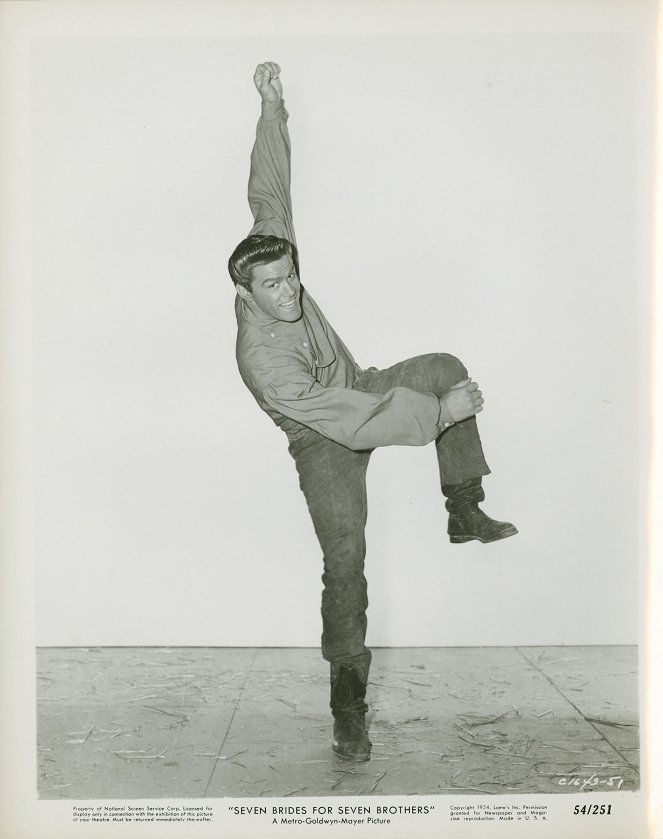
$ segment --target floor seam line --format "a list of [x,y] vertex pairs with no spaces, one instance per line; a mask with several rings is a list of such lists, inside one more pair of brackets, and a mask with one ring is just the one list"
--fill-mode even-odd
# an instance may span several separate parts
[[564,700],[579,714],[586,724],[590,726],[601,738],[619,757],[626,765],[631,766],[631,763],[610,740],[606,738],[602,731],[591,722],[587,718],[577,705],[575,705],[571,699],[564,694],[561,690],[539,666],[528,658],[519,647],[513,647],[537,672],[541,674]]
[[206,799],[208,790],[210,786],[217,768],[221,754],[224,748],[230,732],[236,714],[241,700],[246,688],[249,679],[252,672],[253,665],[258,654],[260,648],[256,647],[252,658],[248,668],[246,678],[243,684],[240,692],[237,698],[224,736],[215,759],[209,778],[201,797]]

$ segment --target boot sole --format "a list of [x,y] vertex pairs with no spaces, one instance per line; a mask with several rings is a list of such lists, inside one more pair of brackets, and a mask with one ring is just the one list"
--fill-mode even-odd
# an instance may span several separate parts
[[339,752],[332,746],[332,749],[336,757],[342,760],[350,762],[365,762],[370,760],[370,750],[368,754],[356,755],[357,756],[346,755]]
[[366,753],[362,753],[355,755],[347,755],[338,750],[341,745],[336,741],[332,741],[331,747],[335,755],[342,760],[353,761],[369,761],[372,748],[372,744],[369,739],[368,744],[368,750]]
[[474,535],[469,535],[449,536],[450,542],[455,544],[464,543],[471,541],[479,541],[484,544],[489,543],[507,538],[517,534],[518,530],[514,527],[504,531],[497,535],[489,539]]

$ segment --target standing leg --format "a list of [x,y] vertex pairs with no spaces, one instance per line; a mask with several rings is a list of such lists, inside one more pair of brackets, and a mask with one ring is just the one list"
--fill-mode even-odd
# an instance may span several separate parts
[[[492,520],[477,506],[485,497],[481,484],[481,477],[490,473],[484,457],[475,417],[471,417],[448,428],[435,440],[442,493],[447,497],[446,507],[449,514],[448,535],[453,543],[472,541],[491,542],[516,534],[517,530],[511,523]],[[355,388],[366,392],[383,393],[395,387],[402,386],[425,392],[431,392],[441,398],[454,384],[467,378],[467,371],[462,363],[453,356],[442,352],[414,357],[384,370],[365,370],[356,381]]]
[[367,515],[366,474],[370,451],[355,452],[308,429],[290,443],[290,451],[296,462],[301,488],[305,496],[318,540],[323,551],[322,636],[322,655],[330,664],[331,698],[330,704],[334,718],[334,750],[342,757],[353,759],[369,759],[370,745],[365,728],[365,698],[371,655],[365,644],[368,599],[364,565],[366,548],[365,529]]

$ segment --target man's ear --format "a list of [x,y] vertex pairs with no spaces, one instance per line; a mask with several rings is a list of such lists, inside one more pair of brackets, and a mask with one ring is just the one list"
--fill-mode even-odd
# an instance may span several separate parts
[[236,290],[239,295],[243,299],[247,301],[252,301],[253,297],[252,293],[244,286],[238,283],[236,286]]

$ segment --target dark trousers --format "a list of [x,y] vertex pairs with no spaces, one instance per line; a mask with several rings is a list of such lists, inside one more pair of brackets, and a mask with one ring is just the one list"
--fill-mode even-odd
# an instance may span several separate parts
[[[365,645],[368,600],[364,564],[366,548],[365,527],[367,516],[366,473],[371,451],[353,451],[305,427],[291,440],[289,451],[295,460],[300,482],[323,554],[324,565],[322,603],[322,655],[330,663],[332,679],[341,664],[355,665],[366,682],[371,656]],[[440,396],[468,375],[460,360],[448,354],[429,354],[410,359],[383,370],[366,370],[358,378],[353,387],[364,392],[383,393],[398,385]],[[452,484],[490,473],[482,449],[474,416],[449,428],[435,440],[441,483]]]

